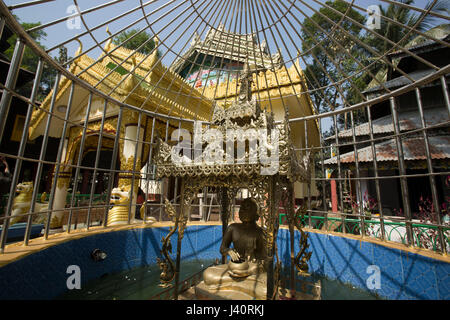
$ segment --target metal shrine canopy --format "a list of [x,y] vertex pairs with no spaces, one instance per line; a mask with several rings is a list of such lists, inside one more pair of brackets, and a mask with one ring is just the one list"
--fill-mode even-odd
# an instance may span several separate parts
[[[253,72],[246,66],[241,75],[239,97],[227,108],[215,105],[212,126],[204,128],[200,125],[194,125],[194,154],[198,151],[197,157],[191,158],[192,148],[189,138],[183,137],[183,141],[174,147],[159,139],[155,158],[157,178],[172,177],[181,178],[181,191],[180,210],[174,210],[166,199],[166,209],[173,214],[175,225],[171,227],[169,235],[162,238],[163,246],[161,252],[167,258],[159,263],[162,272],[160,278],[164,286],[172,281],[164,279],[170,267],[175,268],[168,253],[171,247],[170,238],[177,228],[179,235],[177,241],[177,267],[181,258],[181,244],[192,201],[200,189],[207,187],[218,187],[221,209],[222,231],[227,229],[230,210],[230,204],[240,188],[246,188],[252,198],[256,200],[259,206],[259,215],[262,219],[267,251],[266,267],[267,275],[267,298],[272,299],[279,274],[280,263],[277,259],[277,266],[274,270],[274,256],[278,257],[275,241],[278,230],[277,218],[279,205],[282,204],[288,214],[290,237],[294,240],[294,226],[302,232],[301,227],[295,224],[293,202],[293,183],[297,181],[310,182],[310,159],[309,154],[303,157],[302,162],[298,161],[289,137],[289,124],[285,122],[275,125],[272,115],[265,112],[261,109],[259,102],[252,98],[251,85]],[[307,270],[306,262],[310,257],[310,253],[306,253],[307,237],[302,233],[298,258],[291,266],[291,274],[294,274],[294,265],[299,270]],[[175,297],[178,293],[179,270],[172,270],[175,277]],[[221,262],[225,264],[225,256]],[[294,281],[293,275],[290,281]]]
[[159,139],[157,152],[155,156],[156,170],[156,175],[158,179],[165,177],[205,177],[214,176],[218,177],[237,176],[272,175],[276,174],[287,177],[291,181],[310,181],[309,164],[309,155],[304,156],[300,162],[289,139],[289,127],[287,123],[275,124],[272,114],[263,111],[258,101],[252,97],[251,86],[253,70],[249,70],[247,65],[241,74],[239,98],[226,108],[216,104],[214,108],[213,123],[210,127],[203,128],[201,122],[194,125],[194,136],[193,143],[188,139],[173,146]]

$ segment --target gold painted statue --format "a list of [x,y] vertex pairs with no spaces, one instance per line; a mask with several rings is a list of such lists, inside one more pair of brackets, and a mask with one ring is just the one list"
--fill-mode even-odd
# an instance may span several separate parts
[[234,223],[228,226],[226,230],[221,244],[220,251],[223,255],[229,255],[231,259],[228,263],[211,267],[205,270],[203,274],[203,282],[196,287],[199,298],[210,299],[216,299],[220,298],[231,299],[265,299],[267,290],[267,274],[264,269],[264,264],[266,255],[266,251],[263,229],[256,224],[258,217],[258,205],[254,199],[248,198],[242,202],[239,213],[239,217],[242,223]]
[[122,187],[113,188],[111,192],[110,203],[115,205],[108,211],[107,225],[109,226],[115,224],[126,223],[128,220],[129,205],[131,200],[130,197],[130,186],[120,186]]
[[[16,185],[16,195],[13,201],[13,205],[11,215],[10,224],[12,225],[16,223],[23,222],[27,221],[27,214],[30,208],[32,199],[33,187],[33,182],[22,182]],[[34,212],[48,211],[48,204],[44,202],[45,199],[45,192],[41,198],[41,203],[35,203]],[[34,223],[45,223],[47,215],[45,213],[41,215],[36,215],[32,218]]]

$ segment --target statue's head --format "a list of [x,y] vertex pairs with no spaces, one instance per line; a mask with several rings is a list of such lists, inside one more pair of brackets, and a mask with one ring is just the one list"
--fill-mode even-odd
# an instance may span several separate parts
[[255,222],[259,219],[258,212],[258,205],[256,201],[252,198],[245,198],[241,204],[239,212],[239,219],[243,222]]
[[130,186],[126,186],[122,185],[123,186],[117,187],[112,189],[111,194],[110,203],[117,204],[128,204],[130,201]]

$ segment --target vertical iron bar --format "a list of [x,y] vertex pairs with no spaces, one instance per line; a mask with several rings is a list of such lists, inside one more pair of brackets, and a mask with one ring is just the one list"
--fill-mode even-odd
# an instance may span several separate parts
[[324,142],[323,140],[321,128],[322,128],[321,124],[321,120],[320,118],[318,122],[319,126],[319,133],[320,145],[321,159],[322,175],[325,179],[323,180],[322,187],[322,196],[324,220],[324,226],[326,231],[328,232],[328,210],[326,202],[326,183],[327,185],[326,173],[324,165],[324,160],[325,162],[323,149],[324,147]]
[[106,204],[104,217],[103,222],[103,226],[107,228],[107,223],[108,213],[110,205],[110,201],[112,189],[114,185],[115,176],[116,170],[116,166],[118,153],[120,137],[120,130],[122,122],[123,112],[123,107],[120,107],[118,116],[116,134],[114,142],[113,154],[112,159],[110,170],[110,177],[108,183],[108,187],[106,197]]
[[[83,128],[82,133],[79,149],[79,152],[76,166],[76,170],[72,190],[72,194],[69,214],[68,220],[67,231],[69,234],[71,229],[71,224],[73,212],[73,208],[75,197],[77,191],[78,185],[78,178],[80,171],[80,167],[82,159],[85,141],[89,118],[92,102],[93,95],[92,92],[89,94],[89,98],[87,107],[85,120]],[[77,219],[78,222],[78,216]]]
[[436,213],[436,221],[438,225],[438,234],[439,242],[441,246],[442,253],[446,253],[446,246],[443,232],[442,228],[442,224],[440,214],[440,208],[438,198],[438,194],[436,186],[435,176],[433,174],[433,166],[431,154],[430,147],[424,114],[420,89],[416,88],[415,90],[418,107],[423,131],[422,130],[425,145],[426,157],[427,164],[428,168],[430,185],[432,194],[434,209]]
[[[163,194],[164,186],[165,184],[167,188],[169,187],[169,183],[168,178],[163,178],[161,185],[161,191],[159,217],[159,221],[162,221],[163,199],[164,197]],[[168,141],[169,121],[170,120],[167,120],[166,122],[165,139],[166,144]]]
[[[53,96],[52,94],[51,104],[49,112],[43,140],[37,169],[31,201],[30,206],[29,213],[31,214],[34,210],[35,204],[37,199],[43,166],[43,162],[45,158],[50,122],[52,117],[54,104],[56,99],[60,77],[60,73],[58,73],[56,77],[55,86],[53,90]],[[1,252],[3,252],[4,246],[6,239],[6,233],[8,228],[7,224],[5,227],[5,223],[9,223],[9,219],[6,219],[3,228],[2,236],[1,241]],[[8,200],[7,214],[11,208],[8,208],[12,203],[12,197]]]
[[[151,165],[153,169],[152,159],[153,148],[154,132],[155,127],[156,119],[157,118],[153,117],[152,122],[152,128],[150,141],[149,154],[147,163],[146,178],[146,192],[144,205],[145,205],[144,215],[143,219],[143,223],[147,222],[146,221],[147,215],[147,201],[148,197],[149,177],[149,173],[150,167]],[[156,178],[151,180],[156,181]],[[153,170],[152,171],[152,178],[153,176]],[[162,189],[159,191],[162,192]]]
[[[42,75],[43,68],[43,64],[42,59],[40,59],[37,66],[36,73],[34,81],[30,98],[30,104],[28,105],[28,109],[25,121],[18,153],[19,157],[16,162],[16,167],[12,181],[12,184],[10,194],[15,191],[17,185],[20,172],[22,165],[22,161],[21,157],[23,157],[28,139],[28,131],[30,124],[34,106],[35,99],[39,90],[39,86]],[[32,217],[30,214],[27,219],[27,224],[24,237],[24,246],[28,245],[28,241],[30,236],[32,221]],[[11,214],[7,210],[7,215]]]
[[294,231],[295,221],[296,218],[293,203],[295,197],[294,196],[293,184],[288,182],[288,184],[286,187],[287,199],[287,203],[284,204],[285,213],[288,218],[288,224],[290,239],[290,286],[291,292],[295,292],[295,229]]
[[362,237],[366,236],[365,235],[365,216],[363,210],[363,204],[364,206],[363,199],[361,193],[361,184],[359,170],[358,152],[357,150],[356,133],[355,129],[353,111],[350,111],[350,115],[352,130],[353,147],[354,151],[355,161],[356,185],[356,195],[357,199],[356,200],[358,204],[358,212],[360,223],[360,232]]
[[[131,177],[130,200],[131,198],[130,204],[128,210],[128,219],[127,224],[131,223],[131,213],[133,201],[134,187],[136,170],[137,154],[138,154],[139,142],[141,128],[142,116],[142,112],[139,112],[138,123],[136,135],[136,143],[135,147],[133,165],[131,175],[132,173]],[[135,211],[137,203],[136,201],[134,208]],[[140,170],[139,172],[139,177],[140,175]]]
[[443,76],[439,79],[441,79],[441,84],[443,91],[444,99],[448,114],[449,119],[450,117],[450,100],[448,88],[446,81],[445,76]]
[[[30,213],[34,211],[35,204],[37,200],[37,197],[39,189],[43,167],[43,162],[45,158],[47,147],[49,132],[50,128],[51,120],[53,116],[53,111],[56,99],[58,92],[58,88],[61,75],[58,71],[56,78],[52,96],[46,125],[39,159],[37,172],[35,178],[30,208],[29,211]],[[50,202],[49,204],[49,212],[51,211]]]
[[[275,242],[274,244],[272,240],[272,246],[267,246],[267,258],[266,262],[267,280],[267,294],[266,299],[270,301],[273,297],[274,285],[274,248]],[[268,223],[272,224],[278,215],[277,216],[278,211],[279,203],[276,203],[276,181],[275,176],[272,176],[269,181],[268,185],[270,186],[270,200],[271,198],[270,205],[269,219]],[[270,234],[269,231],[269,236],[273,237],[271,240],[275,239],[275,234]]]
[[345,235],[346,231],[346,213],[344,207],[343,195],[342,176],[340,160],[339,141],[339,131],[337,123],[337,116],[335,115],[333,116],[335,131],[336,156],[338,173],[339,185],[339,191],[341,210],[342,222],[342,231]]
[[367,108],[368,120],[370,140],[371,140],[371,149],[373,157],[373,161],[375,180],[376,191],[377,197],[378,207],[380,214],[381,241],[385,241],[385,233],[384,218],[381,199],[381,193],[379,183],[378,174],[378,170],[377,157],[375,145],[373,139],[374,139],[373,132],[373,128],[371,114],[370,107],[368,104]]
[[5,24],[5,21],[3,17],[0,17],[0,39],[1,39],[3,32]]
[[[175,300],[178,300],[178,292],[180,269],[181,251],[182,239],[182,235],[180,235],[180,217],[183,217],[183,222],[185,218],[184,214],[185,215],[184,211],[186,210],[185,203],[185,198],[184,200],[185,195],[184,191],[185,187],[185,180],[186,179],[182,178],[181,184],[181,192],[182,198],[180,204],[180,209],[177,214],[178,218],[176,220],[176,227],[178,228],[177,243],[177,254],[176,258],[175,279],[175,285],[174,296]],[[188,200],[192,201],[192,199]],[[181,233],[184,233],[184,229],[183,232]]]
[[[175,178],[174,195],[173,204],[176,209],[176,201],[178,194],[177,196],[178,183],[178,179],[180,178],[176,177]],[[181,129],[181,121],[179,121],[179,124],[178,128]],[[180,139],[180,134],[179,137]]]
[[[49,230],[52,216],[53,204],[54,199],[56,190],[57,182],[61,164],[61,161],[64,161],[64,159],[61,159],[65,143],[66,134],[68,125],[68,122],[72,105],[74,92],[75,88],[75,84],[72,82],[69,96],[68,103],[65,115],[63,129],[61,134],[61,138],[58,150],[56,161],[56,166],[54,172],[54,178],[49,198],[49,204],[48,208],[49,212],[47,214],[47,221],[46,226],[44,232],[44,239],[47,240],[48,238]],[[55,108],[51,105],[51,109]],[[54,104],[54,101],[51,102]]]
[[397,108],[394,97],[390,97],[390,104],[392,116],[393,126],[394,131],[397,150],[400,178],[402,198],[403,203],[405,211],[405,221],[407,237],[407,245],[412,246],[414,245],[413,240],[412,228],[411,215],[411,210],[409,200],[408,188],[406,175],[406,171],[404,161],[404,157],[402,144],[400,135],[400,128],[398,118],[398,113]]
[[93,179],[91,186],[89,202],[87,215],[86,222],[86,230],[89,230],[90,226],[91,216],[91,212],[93,201],[93,194],[95,193],[97,169],[98,169],[99,162],[102,144],[103,144],[103,132],[105,120],[107,109],[107,105],[108,103],[106,99],[104,102],[104,107],[101,122],[96,153],[96,157],[94,166]]
[[[222,239],[228,226],[228,221],[230,205],[229,200],[228,192],[228,188],[224,187],[221,187],[221,215],[220,215],[222,223]],[[222,264],[225,264],[227,259],[226,255],[222,255]]]
[[[313,229],[312,228],[312,223],[311,200],[311,184],[309,183],[307,184],[308,202],[308,218],[309,228]],[[307,140],[307,124],[306,120],[304,121],[303,121],[305,133],[305,149],[306,151],[308,141]],[[314,160],[311,165],[314,166]],[[315,169],[314,172],[315,174]],[[311,169],[312,171],[312,168]],[[312,182],[312,179],[311,180]]]
[[2,140],[5,126],[9,112],[10,107],[12,99],[12,95],[7,89],[14,90],[16,85],[24,52],[25,46],[23,41],[19,37],[16,42],[12,59],[10,65],[5,83],[5,88],[6,88],[3,92],[0,102],[0,143]]

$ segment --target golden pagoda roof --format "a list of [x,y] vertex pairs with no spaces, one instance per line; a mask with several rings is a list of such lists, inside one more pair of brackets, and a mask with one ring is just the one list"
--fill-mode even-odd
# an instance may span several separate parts
[[[137,52],[133,54],[131,50],[116,46],[109,41],[105,47],[105,51],[96,61],[85,54],[72,61],[69,71],[99,90],[117,100],[146,110],[177,117],[206,121],[210,120],[213,101],[205,97],[195,90],[178,75],[161,64],[157,57],[157,50],[147,56]],[[47,117],[53,93],[53,89],[44,100],[39,108],[33,112],[29,132],[30,139],[34,139],[43,133],[43,123]],[[65,103],[71,86],[72,81],[63,76],[59,83],[55,104],[57,106]],[[63,121],[53,118],[50,132],[50,136],[59,137],[61,126],[53,124]],[[76,86],[78,94],[85,96],[76,100],[86,108],[88,92]],[[60,118],[64,118],[64,113],[59,113]],[[76,56],[82,51],[80,46]],[[80,115],[80,110],[75,111]]]

